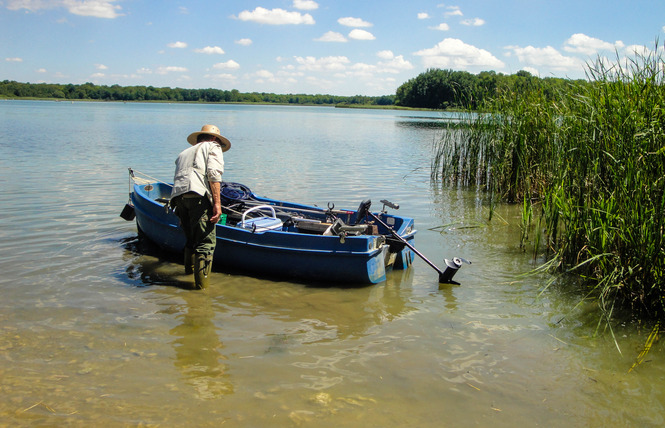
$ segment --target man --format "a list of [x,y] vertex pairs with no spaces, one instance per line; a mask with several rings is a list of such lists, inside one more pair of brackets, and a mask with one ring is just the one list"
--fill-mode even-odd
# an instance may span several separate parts
[[220,185],[224,168],[223,152],[230,150],[231,142],[220,134],[219,128],[213,125],[204,125],[200,132],[195,132],[188,136],[187,141],[193,146],[180,153],[176,161],[174,184],[171,195],[171,203],[174,208],[186,237],[184,253],[185,274],[194,273],[196,289],[207,288],[216,241],[215,226],[221,214]]

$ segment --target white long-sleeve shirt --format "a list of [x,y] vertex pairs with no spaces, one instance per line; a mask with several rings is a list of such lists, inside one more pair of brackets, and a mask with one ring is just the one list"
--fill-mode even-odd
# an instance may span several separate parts
[[223,151],[219,144],[211,141],[199,143],[184,150],[179,154],[175,162],[176,166],[174,178],[174,184],[170,198],[189,192],[194,192],[202,196],[207,196],[213,203],[209,182],[221,182],[224,169]]

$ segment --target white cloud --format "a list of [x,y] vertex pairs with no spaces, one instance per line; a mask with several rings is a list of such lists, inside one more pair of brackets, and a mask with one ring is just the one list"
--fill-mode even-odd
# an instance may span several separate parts
[[177,42],[171,43],[168,44],[167,47],[171,48],[175,48],[179,49],[188,47],[187,46],[187,43],[178,41]]
[[218,80],[230,81],[234,81],[237,80],[237,77],[233,75],[226,73],[220,73],[218,74],[206,75],[203,77]]
[[105,70],[109,68],[103,64],[96,64],[94,65],[96,69],[101,70]]
[[495,57],[488,51],[465,43],[458,39],[450,38],[446,38],[432,48],[418,51],[414,54],[423,57],[423,63],[426,67],[455,68],[466,69],[472,67],[486,67],[495,69],[504,67],[504,63]]
[[634,54],[647,56],[654,53],[652,50],[646,46],[642,45],[629,45],[624,48],[624,51],[626,55],[631,56],[636,55]]
[[22,62],[23,60],[22,58],[16,57],[9,57],[4,59],[6,60],[4,61],[11,62]]
[[251,12],[246,10],[241,12],[238,16],[238,19],[245,21],[250,21],[263,24],[276,25],[287,25],[291,24],[296,25],[302,24],[311,25],[315,24],[315,21],[311,15],[298,12],[289,12],[280,8],[269,10],[262,7],[257,7]]
[[256,72],[256,76],[261,78],[268,79],[272,79],[274,78],[274,74],[271,72],[267,70],[258,70],[260,71]]
[[119,6],[112,4],[114,0],[86,0],[82,1],[70,0],[65,0],[64,3],[69,12],[76,15],[85,16],[89,16],[101,18],[114,19],[125,14],[118,13],[122,8]]
[[392,51],[388,50],[383,50],[378,52],[377,51],[377,56],[382,59],[386,59],[387,60],[392,59],[394,58],[394,54]]
[[328,42],[347,42],[347,40],[342,34],[332,31],[328,31],[319,38],[318,39],[314,39],[315,41]]
[[430,29],[442,31],[449,31],[450,28],[448,24],[446,23],[442,23],[437,26],[433,27],[430,27]]
[[264,70],[260,70],[253,75],[256,77],[255,83],[265,83],[266,81],[272,83],[276,83],[280,80],[276,78],[273,73],[267,70],[263,69]]
[[417,14],[417,18],[422,20],[424,19],[428,19],[430,17],[428,13],[422,12]]
[[187,72],[187,68],[183,67],[175,66],[167,66],[165,67],[159,67],[156,71],[157,74],[165,74],[174,72],[178,73]]
[[468,26],[481,26],[485,24],[485,22],[483,19],[479,18],[475,18],[471,19],[462,20],[461,23],[462,24]]
[[378,67],[379,72],[384,73],[391,73],[396,74],[406,70],[410,70],[414,68],[414,67],[409,61],[404,59],[403,55],[399,55],[387,61],[380,62],[378,63],[379,69]]
[[241,38],[243,39],[236,40],[235,43],[244,46],[248,46],[252,44],[252,40],[248,38]]
[[601,51],[611,51],[618,50],[624,47],[624,43],[620,41],[616,41],[614,44],[600,40],[601,39],[594,38],[581,33],[576,33],[566,40],[564,46],[564,51],[575,53],[579,53],[592,56]]
[[41,69],[37,69],[36,72],[39,73],[45,73],[48,71],[44,68],[39,68]]
[[541,77],[539,71],[535,68],[527,66],[528,67],[523,67],[522,70],[526,71],[535,76]]
[[300,10],[314,10],[318,9],[319,5],[315,1],[311,0],[294,0],[293,3],[293,7]]
[[144,67],[137,70],[136,73],[140,75],[143,74],[152,74],[152,70]]
[[241,67],[240,66],[237,62],[233,60],[230,60],[225,62],[219,63],[213,65],[213,68],[218,69],[238,69]]
[[310,56],[305,57],[295,57],[296,63],[299,64],[299,69],[307,71],[342,71],[346,69],[346,65],[350,63],[350,60],[344,56],[332,56],[317,58]]
[[463,16],[463,14],[460,9],[459,6],[448,6],[446,9],[449,11],[445,12],[445,16]]
[[196,49],[193,51],[197,53],[210,54],[225,54],[224,50],[220,47],[216,46],[212,47],[213,46],[205,46],[207,47]]
[[105,77],[105,74],[103,73],[94,73],[89,77],[94,78],[101,78]]
[[67,9],[69,13],[81,16],[87,16],[101,18],[113,19],[125,15],[121,13],[122,7],[112,4],[117,0],[8,0],[6,3],[8,10],[16,10],[25,9],[32,12],[44,9],[50,9],[63,8]]
[[371,27],[373,24],[370,23],[361,19],[362,18],[348,17],[338,18],[338,23],[344,26],[353,27]]
[[373,65],[362,63],[356,63],[350,67],[351,70],[339,75],[339,77],[346,77],[350,76],[361,77],[366,77],[364,78],[372,77],[376,71],[377,67]]
[[375,36],[371,33],[367,31],[358,29],[353,29],[348,35],[349,38],[357,40],[374,40]]
[[542,66],[556,70],[563,71],[576,70],[581,68],[583,64],[580,60],[572,57],[566,57],[554,48],[550,46],[543,48],[538,48],[531,46],[524,47],[514,46],[505,47],[516,55],[520,63],[524,63],[533,66]]

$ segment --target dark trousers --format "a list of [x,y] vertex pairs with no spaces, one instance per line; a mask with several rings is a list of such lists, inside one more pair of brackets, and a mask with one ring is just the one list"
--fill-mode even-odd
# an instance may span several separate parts
[[181,225],[186,237],[186,248],[191,250],[195,254],[212,257],[216,243],[215,224],[210,222],[209,220],[213,212],[212,204],[207,197],[188,197],[178,196],[175,201],[175,212],[180,220]]

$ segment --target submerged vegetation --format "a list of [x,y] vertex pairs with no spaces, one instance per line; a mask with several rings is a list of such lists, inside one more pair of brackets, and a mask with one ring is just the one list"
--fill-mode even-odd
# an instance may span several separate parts
[[620,309],[629,309],[637,316],[665,320],[665,257],[663,238],[665,222],[665,88],[663,50],[657,48],[611,64],[600,60],[587,66],[588,83],[571,82],[553,98],[538,86],[519,92],[499,88],[495,97],[485,102],[480,113],[469,113],[464,121],[467,126],[449,130],[435,148],[433,178],[463,185],[475,185],[486,189],[491,205],[501,201],[521,204],[523,221],[522,246],[532,245],[536,252],[544,251],[547,261],[541,269],[572,273],[581,277],[585,295],[596,298],[608,320]]

